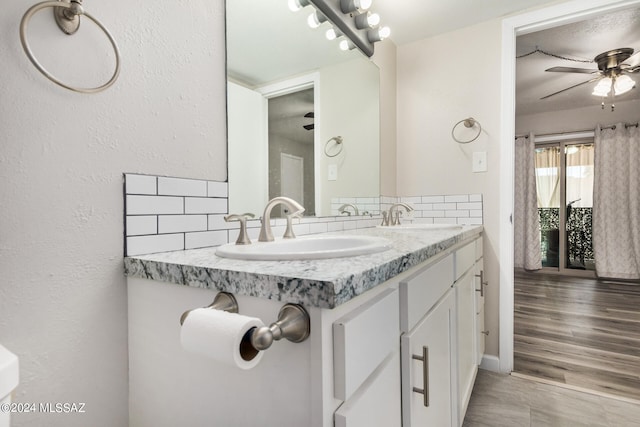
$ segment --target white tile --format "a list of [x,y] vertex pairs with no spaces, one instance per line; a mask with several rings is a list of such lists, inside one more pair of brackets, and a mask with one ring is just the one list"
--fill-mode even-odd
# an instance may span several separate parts
[[422,201],[420,196],[402,196],[399,201],[403,203],[413,204],[416,203],[421,203],[421,201]]
[[476,210],[481,210],[482,208],[482,203],[480,202],[471,202],[467,203],[457,203],[457,209]]
[[433,210],[433,204],[431,203],[418,203],[414,205],[415,210]]
[[445,211],[445,217],[455,217],[453,218],[460,217],[469,217],[469,211],[467,210],[452,210],[450,211]]
[[343,222],[339,221],[336,222],[328,223],[328,230],[329,232],[336,231],[342,231],[344,230],[344,226]]
[[434,218],[434,224],[457,224],[456,218]]
[[183,198],[180,197],[164,196],[126,195],[126,215],[174,214],[180,214],[184,213],[184,205]]
[[482,225],[482,219],[480,218],[457,218],[457,223],[461,225]]
[[295,235],[300,236],[309,234],[310,227],[309,224],[293,224],[293,230]]
[[185,213],[192,214],[227,213],[227,199],[223,198],[195,198],[187,197],[185,200]]
[[416,224],[432,224],[434,223],[434,219],[432,218],[420,218],[413,222]]
[[161,195],[183,196],[206,197],[207,195],[207,185],[206,181],[188,179],[165,177],[158,177],[158,194]]
[[328,231],[328,227],[327,223],[314,223],[310,224],[310,233],[313,234],[326,232]]
[[146,235],[157,234],[157,216],[126,216],[126,236]]
[[433,209],[436,210],[456,210],[457,208],[457,203],[434,203],[433,205]]
[[165,233],[188,232],[199,231],[207,231],[207,215],[162,215],[158,217],[158,233]]
[[437,203],[443,203],[444,201],[444,196],[422,196],[421,201],[423,203],[432,203],[430,204]]
[[434,210],[432,211],[422,211],[422,217],[425,218],[435,218],[444,217],[445,215],[445,211],[443,210]]
[[183,250],[184,248],[184,235],[180,233],[181,234],[170,234],[146,236],[141,236],[127,237],[127,256],[133,256],[161,252]]
[[470,210],[469,212],[469,216],[472,217],[478,218],[482,218],[483,214],[483,211],[481,210]]
[[469,199],[468,195],[446,195],[445,198],[445,203],[462,202],[467,202],[470,200]]
[[228,183],[224,182],[208,181],[208,197],[213,197],[228,198]]
[[470,195],[469,196],[469,201],[472,202],[481,202],[482,200],[482,194],[472,194]]
[[[226,230],[218,230],[214,231],[185,233],[185,249],[190,249],[206,247],[219,246],[228,243],[228,234]],[[235,235],[233,242],[237,237]]]
[[352,221],[345,221],[343,225],[344,230],[353,230],[357,228],[357,225],[358,221],[354,221],[356,220]]
[[157,176],[130,174],[125,174],[125,194],[140,194],[155,195],[157,190],[156,184]]

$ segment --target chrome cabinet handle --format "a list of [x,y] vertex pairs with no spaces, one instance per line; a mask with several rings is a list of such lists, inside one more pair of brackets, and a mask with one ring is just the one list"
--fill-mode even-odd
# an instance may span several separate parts
[[484,281],[484,275],[483,270],[481,270],[479,275],[477,274],[474,276],[480,278],[480,289],[476,289],[477,292],[480,292],[480,296],[483,297],[484,297],[484,287],[489,285],[488,284],[488,283]]
[[414,386],[412,391],[423,395],[423,403],[425,407],[429,407],[429,351],[427,346],[423,346],[422,355],[412,355],[412,359],[421,361],[423,366],[423,390]]

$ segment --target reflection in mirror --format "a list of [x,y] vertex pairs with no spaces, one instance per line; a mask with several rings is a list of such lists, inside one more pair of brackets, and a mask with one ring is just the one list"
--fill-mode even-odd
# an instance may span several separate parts
[[[338,214],[332,208],[332,200],[347,197],[366,197],[377,198],[379,194],[379,74],[376,65],[357,50],[341,51],[336,40],[328,41],[324,34],[332,26],[327,22],[317,29],[311,29],[305,21],[313,9],[309,6],[295,13],[290,11],[285,0],[227,0],[227,32],[229,209],[233,213],[251,212],[259,215],[270,198],[284,194],[299,201],[306,207],[305,215],[327,216]],[[342,151],[332,158],[325,153],[325,146],[333,143],[331,138],[342,137]]]

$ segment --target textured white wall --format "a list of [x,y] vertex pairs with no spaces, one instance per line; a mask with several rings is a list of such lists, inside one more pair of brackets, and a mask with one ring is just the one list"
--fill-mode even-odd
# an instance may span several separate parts
[[[122,265],[123,237],[122,172],[150,173],[215,180],[226,180],[224,32],[223,0],[128,2],[121,0],[85,3],[85,8],[107,26],[118,42],[122,56],[122,72],[115,86],[102,93],[87,96],[73,93],[49,82],[29,63],[20,46],[18,29],[21,17],[34,0],[5,1],[0,19],[0,208],[0,342],[20,357],[21,383],[13,399],[18,402],[86,402],[85,415],[14,414],[13,426],[41,425],[54,426],[127,426],[127,313],[126,288]],[[51,22],[49,9],[34,16],[29,31],[30,41],[43,65],[69,83],[99,84],[112,72],[113,58],[103,37],[86,19],[79,34],[67,38]]]
[[[487,354],[498,355],[499,255],[499,183],[500,99],[501,85],[499,69],[501,58],[501,25],[498,19],[397,47],[397,188],[400,195],[455,194],[482,193],[483,197],[485,235],[484,244],[485,273],[490,285],[487,289],[486,310],[486,325],[491,332],[487,339]],[[473,115],[481,124],[484,130],[475,142],[464,145],[458,144],[451,137],[452,127],[459,121]],[[488,173],[472,173],[472,160],[473,151],[487,151]]]

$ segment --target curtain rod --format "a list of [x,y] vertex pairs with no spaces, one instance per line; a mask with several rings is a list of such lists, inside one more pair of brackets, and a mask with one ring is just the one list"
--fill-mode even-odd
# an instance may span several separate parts
[[[573,134],[591,132],[595,131],[592,129],[585,130],[569,131],[564,132],[554,133],[535,135],[535,138],[542,137],[552,137],[565,135],[569,134]],[[625,128],[634,127],[638,127],[640,122],[634,123],[625,123]],[[611,129],[615,130],[617,125],[610,125],[601,127],[601,130],[607,129]],[[528,138],[530,136],[527,134],[515,135],[515,139],[522,137]]]

